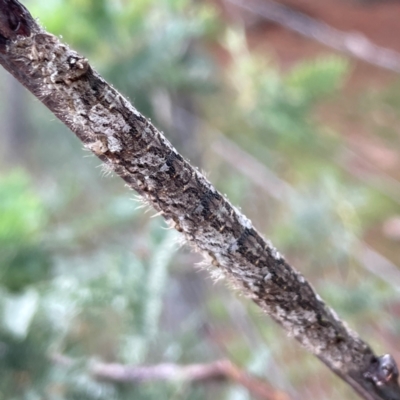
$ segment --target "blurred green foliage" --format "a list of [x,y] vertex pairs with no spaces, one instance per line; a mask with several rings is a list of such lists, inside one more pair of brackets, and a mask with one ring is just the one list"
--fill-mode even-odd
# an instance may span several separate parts
[[28,177],[19,170],[7,176],[0,178],[0,278],[3,285],[11,291],[19,291],[28,285],[38,283],[47,278],[50,272],[50,258],[48,253],[42,245],[42,235],[45,224],[45,210],[40,198],[30,189]]
[[[233,116],[238,118],[235,136],[242,146],[254,153],[256,146],[252,144],[257,142],[260,159],[273,158],[272,150],[283,152],[291,169],[308,168],[309,173],[302,174],[299,170],[301,176],[309,176],[312,171],[319,172],[316,167],[329,168],[325,156],[333,154],[338,143],[338,138],[328,127],[317,123],[313,117],[313,112],[316,106],[325,100],[332,99],[343,84],[349,69],[347,61],[341,57],[332,55],[321,56],[311,61],[300,62],[290,71],[283,73],[273,61],[251,53],[247,47],[246,40],[241,31],[228,31],[225,41],[225,47],[235,61],[227,72],[236,101],[237,112]],[[231,131],[234,127],[230,120],[226,120],[227,126],[221,127],[222,132]]]
[[192,43],[213,35],[217,28],[213,8],[205,4],[198,4],[194,8],[188,0],[177,0],[159,1],[153,0],[129,1],[91,0],[85,1],[50,1],[44,6],[38,2],[33,2],[31,9],[33,14],[39,16],[41,21],[51,32],[68,37],[68,42],[82,51],[106,78],[112,78],[113,84],[122,89],[127,96],[134,96],[136,106],[148,115],[152,110],[149,98],[153,91],[164,87],[170,91],[185,90],[208,92],[213,87],[212,64],[206,53],[199,54],[188,51]]
[[[46,206],[38,194],[33,191],[26,172],[18,171],[2,177],[0,186],[1,243],[1,263],[2,271],[0,293],[0,365],[1,369],[0,390],[9,398],[39,398],[45,393],[48,398],[61,398],[53,390],[62,392],[65,399],[77,398],[82,399],[137,398],[149,399],[146,388],[140,391],[98,382],[89,376],[87,372],[91,357],[140,365],[150,357],[150,349],[157,345],[160,332],[159,324],[162,308],[162,301],[167,283],[167,267],[177,248],[175,231],[161,231],[158,223],[152,222],[146,242],[149,256],[141,257],[126,251],[122,254],[110,252],[110,259],[104,257],[91,277],[69,267],[69,272],[57,273],[56,261],[45,245],[55,246],[58,238],[49,239],[48,231],[54,229],[51,225],[51,215],[46,215]],[[75,359],[70,366],[61,368],[51,362],[61,355]],[[61,238],[59,248],[66,244]],[[69,256],[64,262],[72,263]],[[86,230],[84,235],[90,235],[90,230]],[[166,392],[177,390],[173,387]]]
[[[168,362],[183,364],[208,362],[227,357],[245,370],[272,383],[277,388],[304,397],[327,399],[356,398],[313,358],[288,339],[254,307],[198,273],[189,272],[199,259],[184,250],[178,252],[177,237],[116,179],[111,179],[105,170],[99,172],[97,160],[80,151],[80,145],[64,127],[55,124],[39,104],[24,98],[30,130],[21,163],[25,170],[11,166],[0,170],[0,400],[205,399],[250,400],[253,395],[237,384],[194,385],[184,382],[125,384],[95,379],[90,368],[99,361],[135,366]],[[210,3],[185,0],[49,0],[45,2],[30,0],[27,6],[46,28],[83,53],[107,78],[170,135],[174,128],[174,117],[167,118],[176,102],[179,108],[189,98],[200,114],[186,116],[185,123],[196,127],[195,134],[205,151],[203,168],[211,172],[210,180],[251,218],[255,224],[311,280],[325,299],[358,330],[378,345],[381,326],[394,335],[400,329],[388,312],[396,309],[395,290],[362,270],[356,255],[359,238],[367,238],[386,217],[398,213],[397,199],[348,175],[335,160],[345,144],[340,131],[327,119],[319,118],[319,109],[343,103],[345,118],[372,125],[367,118],[375,109],[397,121],[400,102],[397,88],[367,93],[354,105],[348,105],[343,88],[353,69],[348,60],[336,55],[325,55],[298,63],[284,72],[271,55],[256,54],[248,47],[244,32],[223,19]],[[225,163],[212,150],[217,128],[240,147],[261,166],[245,177],[237,166],[245,161],[237,156],[234,165]],[[265,168],[291,189],[278,202],[255,178]],[[373,126],[389,144],[398,150],[400,145],[394,124]],[[230,59],[225,68],[219,68],[215,55],[220,52]],[[2,98],[0,104],[6,117],[8,103]],[[2,90],[7,78],[1,75]],[[317,373],[319,386],[314,386]]]

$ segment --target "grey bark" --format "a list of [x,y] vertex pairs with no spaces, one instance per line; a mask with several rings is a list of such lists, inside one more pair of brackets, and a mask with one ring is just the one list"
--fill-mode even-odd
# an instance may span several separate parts
[[242,214],[175,150],[164,136],[119,93],[99,76],[85,59],[38,25],[24,7],[17,0],[0,0],[0,63],[50,109],[62,122],[68,126],[89,149],[142,196],[144,200],[158,211],[170,225],[181,233],[192,247],[203,254],[211,270],[224,277],[239,291],[255,302],[283,328],[289,336],[295,337],[300,343],[355,389],[365,400],[400,399],[400,389],[397,382],[398,372],[392,356],[377,357],[368,345],[339,318],[322,300],[303,276],[286,262],[280,253],[258,233],[249,220]]

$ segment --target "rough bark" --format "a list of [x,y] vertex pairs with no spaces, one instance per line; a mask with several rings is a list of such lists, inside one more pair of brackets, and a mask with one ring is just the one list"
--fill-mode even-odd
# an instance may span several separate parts
[[256,303],[287,332],[349,384],[365,399],[400,399],[400,391],[397,381],[398,374],[396,364],[391,356],[377,357],[368,345],[355,332],[351,331],[321,299],[301,274],[288,264],[279,252],[255,230],[251,222],[242,214],[175,150],[164,136],[119,93],[93,70],[87,60],[40,27],[25,8],[17,0],[0,0],[0,63],[39,99],[64,123],[76,134],[80,140],[112,170],[121,177],[161,214],[170,225],[182,233],[190,245],[203,254],[212,269],[228,279],[238,290]]

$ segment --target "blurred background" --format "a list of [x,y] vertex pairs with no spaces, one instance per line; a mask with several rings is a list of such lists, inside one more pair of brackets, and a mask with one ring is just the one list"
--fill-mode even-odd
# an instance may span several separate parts
[[[312,283],[324,299],[380,354],[389,352],[400,362],[398,343],[400,332],[400,49],[399,0],[283,0],[275,4],[267,0],[28,0],[24,2],[40,23],[88,58],[94,67],[159,127],[182,154],[206,173],[209,178]],[[201,258],[186,248],[177,246],[177,237],[154,212],[145,208],[119,178],[110,175],[67,129],[9,75],[0,70],[0,329],[0,400],[98,400],[211,399],[234,400],[265,399],[357,399],[356,395],[253,305],[210,277],[199,265]]]

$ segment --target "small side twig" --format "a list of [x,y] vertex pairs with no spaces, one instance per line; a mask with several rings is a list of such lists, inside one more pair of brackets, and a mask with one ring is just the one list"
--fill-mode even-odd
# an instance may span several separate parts
[[[249,390],[252,395],[261,400],[290,400],[289,395],[272,387],[270,384],[259,378],[255,378],[228,360],[225,359],[206,364],[196,364],[182,365],[171,363],[164,363],[153,365],[141,366],[125,365],[117,363],[106,363],[95,361],[88,362],[89,373],[96,379],[110,381],[116,383],[138,383],[160,381],[183,381],[192,383],[216,380],[229,381],[241,385]],[[54,363],[68,368],[74,366],[75,362],[72,358],[57,353],[50,356],[50,360]]]
[[184,366],[170,363],[147,366],[127,366],[119,364],[112,364],[96,363],[92,365],[91,372],[95,378],[109,380],[115,382],[131,383],[133,382],[164,381],[172,381],[176,380],[194,382],[217,380],[228,380],[246,387],[252,395],[262,400],[290,400],[289,396],[285,393],[277,390],[273,388],[268,384],[260,379],[251,376],[232,363],[228,360],[221,360],[208,364],[194,364]]

